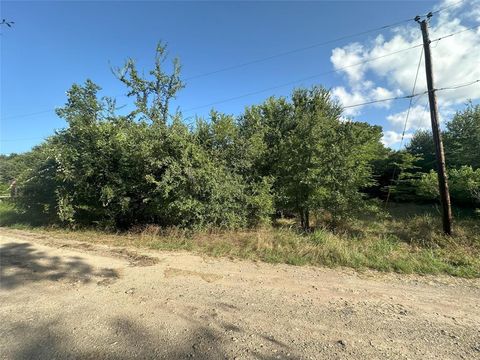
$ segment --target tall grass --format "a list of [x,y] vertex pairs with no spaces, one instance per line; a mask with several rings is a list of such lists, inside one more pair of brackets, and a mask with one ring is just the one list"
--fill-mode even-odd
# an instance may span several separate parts
[[[435,274],[445,274],[464,277],[480,277],[480,219],[473,214],[465,211],[455,211],[454,236],[450,237],[444,236],[441,231],[440,215],[435,207],[406,204],[393,204],[386,215],[373,218],[359,219],[349,224],[348,230],[333,232],[320,228],[310,233],[303,233],[287,222],[282,222],[275,227],[241,231],[199,230],[195,231],[177,228],[163,228],[153,225],[136,228],[124,233],[110,233],[87,229],[71,231],[56,228],[30,228],[34,231],[47,233],[52,236],[117,246],[133,246],[142,248],[162,250],[185,250],[208,255],[230,257],[262,261],[273,263],[285,263],[294,265],[343,266],[359,269],[372,269],[402,273]],[[0,226],[20,227],[15,221],[15,211],[9,206],[0,203]]]

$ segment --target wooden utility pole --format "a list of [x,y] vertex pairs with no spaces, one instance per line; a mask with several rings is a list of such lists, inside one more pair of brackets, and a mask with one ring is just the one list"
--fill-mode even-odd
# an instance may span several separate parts
[[451,235],[452,231],[452,216],[450,198],[448,186],[445,157],[438,119],[438,110],[434,85],[429,35],[428,30],[428,21],[433,14],[429,13],[424,20],[420,21],[420,17],[416,16],[415,20],[420,23],[420,26],[422,31],[426,73],[427,85],[429,100],[431,123],[437,163],[437,170],[442,211],[443,230],[446,235]]

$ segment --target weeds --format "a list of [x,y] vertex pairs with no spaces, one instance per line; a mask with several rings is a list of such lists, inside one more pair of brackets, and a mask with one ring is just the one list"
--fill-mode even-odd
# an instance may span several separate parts
[[[473,215],[462,212],[455,214],[455,236],[447,237],[441,233],[441,223],[434,207],[393,204],[390,210],[390,216],[373,219],[360,219],[352,223],[348,231],[333,233],[327,229],[319,228],[310,233],[303,233],[295,229],[290,222],[283,222],[276,227],[242,231],[200,230],[193,231],[175,227],[163,228],[153,225],[135,228],[123,233],[111,233],[85,229],[72,231],[63,229],[30,227],[33,231],[46,233],[55,237],[64,237],[87,242],[108,244],[114,246],[132,246],[160,250],[184,250],[214,256],[230,257],[262,261],[273,263],[285,263],[294,265],[343,266],[359,269],[369,268],[388,272],[430,274],[445,274],[464,277],[480,277],[480,221]],[[0,202],[0,225],[26,229],[25,226],[15,221],[15,213],[11,206]]]

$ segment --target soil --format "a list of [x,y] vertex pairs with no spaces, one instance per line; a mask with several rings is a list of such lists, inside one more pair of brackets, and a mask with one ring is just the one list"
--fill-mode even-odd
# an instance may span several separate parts
[[480,279],[469,280],[450,277],[388,274],[371,271],[358,272],[353,270],[277,265],[219,258],[204,257],[186,252],[160,252],[83,243],[66,238],[59,239],[18,230],[0,229],[1,278],[0,283],[0,355],[2,359],[375,359],[480,359]]

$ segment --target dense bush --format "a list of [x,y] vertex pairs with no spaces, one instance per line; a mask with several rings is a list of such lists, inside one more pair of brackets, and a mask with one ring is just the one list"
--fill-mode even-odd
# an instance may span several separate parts
[[[479,198],[480,148],[480,106],[469,103],[465,109],[456,113],[452,120],[446,124],[446,129],[442,132],[446,157],[451,199],[454,204],[465,206],[480,206]],[[395,200],[422,201],[438,200],[438,182],[436,172],[436,163],[433,140],[431,132],[422,130],[416,133],[405,151],[395,153],[391,158],[396,157],[398,174],[392,187]]]
[[[452,119],[446,125],[446,129],[442,132],[447,164],[447,168],[459,168],[462,166],[470,166],[474,169],[480,168],[480,105],[474,105],[470,102],[465,109],[456,113]],[[431,132],[422,130],[415,133],[410,143],[407,147],[407,151],[416,156],[418,159],[416,164],[421,172],[427,172],[436,168],[436,164],[433,139]]]
[[[98,97],[100,88],[88,79],[84,85],[74,84],[68,92],[67,103],[56,112],[69,125],[27,154],[0,157],[3,185],[17,179],[19,195],[16,201],[19,208],[32,218],[72,225],[92,225],[120,229],[145,224],[194,228],[236,228],[253,227],[269,222],[276,213],[297,215],[305,229],[311,226],[311,218],[322,219],[324,225],[335,227],[355,215],[373,208],[365,194],[379,195],[397,168],[394,196],[400,199],[415,196],[425,199],[435,199],[433,175],[427,173],[431,168],[429,133],[416,134],[407,152],[395,152],[385,149],[380,141],[382,128],[368,124],[341,120],[342,110],[323,87],[295,90],[290,98],[270,98],[261,104],[249,107],[238,118],[211,110],[209,119],[198,119],[193,127],[187,125],[179,112],[171,115],[169,105],[182,86],[179,61],[174,61],[170,72],[165,71],[165,47],[160,44],[157,49],[154,66],[147,76],[141,75],[132,59],[114,71],[119,80],[127,86],[128,96],[134,99],[134,110],[128,114],[118,115],[114,99]],[[445,136],[455,169],[450,171],[452,196],[455,201],[472,204],[478,196],[478,107],[469,106],[465,112],[456,115]]]
[[183,122],[181,114],[169,114],[169,102],[183,86],[179,76],[180,66],[175,61],[171,73],[164,72],[165,48],[159,44],[155,59],[155,65],[149,77],[141,76],[132,60],[128,60],[123,68],[115,69],[116,76],[128,87],[128,95],[135,99],[135,110],[127,115],[116,115],[113,99],[98,99],[99,87],[88,79],[83,86],[75,84],[69,91],[66,105],[56,111],[67,122],[68,127],[56,133],[41,148],[32,151],[34,164],[20,172],[18,207],[34,216],[73,225],[97,224],[104,227],[123,228],[138,224],[155,223],[163,226],[240,228],[269,222],[276,210],[299,214],[304,226],[309,227],[310,212],[328,212],[335,223],[363,207],[364,203],[360,189],[371,183],[371,161],[380,143],[381,129],[365,124],[340,121],[341,109],[330,97],[329,92],[320,87],[294,91],[291,100],[272,98],[260,105],[249,108],[238,118],[212,111],[209,119],[199,119],[192,130]]
[[[463,166],[458,169],[450,169],[448,173],[450,195],[453,203],[466,205],[480,205],[480,169],[473,170],[472,166]],[[428,173],[424,174],[415,182],[417,195],[428,200],[437,200],[439,197],[437,173],[433,170]]]
[[331,99],[328,91],[318,86],[309,90],[299,89],[294,91],[291,100],[271,98],[263,104],[249,108],[241,119],[241,130],[257,153],[255,162],[257,174],[273,177],[273,191],[276,209],[298,214],[304,227],[309,228],[311,213],[327,212],[333,225],[364,208],[367,203],[360,189],[372,183],[371,170],[371,162],[380,146],[381,128],[362,123],[344,122],[340,121],[342,109]]

